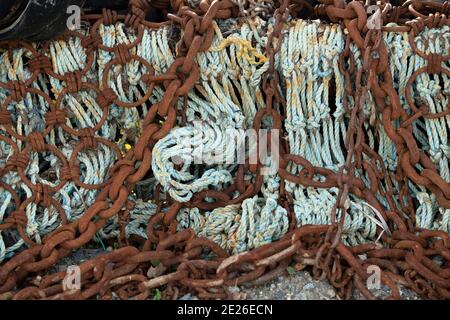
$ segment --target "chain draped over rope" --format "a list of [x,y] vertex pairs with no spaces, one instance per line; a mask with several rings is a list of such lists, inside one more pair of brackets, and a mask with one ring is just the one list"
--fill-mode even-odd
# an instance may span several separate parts
[[[425,298],[450,298],[450,238],[446,231],[417,228],[414,200],[410,192],[411,183],[432,194],[441,208],[450,210],[450,185],[415,137],[417,120],[445,118],[448,123],[450,96],[444,110],[435,112],[413,95],[415,81],[423,74],[442,74],[450,77],[448,66],[450,56],[421,50],[414,40],[423,30],[450,26],[450,4],[427,1],[401,1],[400,7],[378,0],[381,29],[369,29],[367,9],[371,1],[322,0],[314,7],[306,1],[275,0],[273,7],[265,1],[207,0],[195,1],[158,1],[130,0],[127,16],[104,8],[102,14],[84,16],[85,21],[93,22],[87,36],[72,30],[65,35],[78,37],[87,53],[85,70],[56,73],[47,54],[53,49],[46,43],[39,50],[21,41],[3,43],[12,61],[13,50],[19,47],[29,52],[29,78],[0,83],[0,88],[8,92],[0,109],[0,141],[11,147],[11,155],[0,169],[0,177],[16,174],[28,191],[26,199],[1,179],[0,187],[11,195],[16,208],[0,223],[0,231],[16,229],[28,247],[0,265],[0,293],[3,298],[26,299],[85,299],[96,298],[147,299],[155,288],[164,287],[164,297],[175,299],[185,292],[194,292],[201,298],[230,298],[229,286],[267,281],[281,274],[289,264],[295,263],[296,269],[309,269],[316,279],[328,278],[340,297],[350,299],[355,287],[371,300],[377,297],[366,287],[368,265],[381,267],[381,282],[389,287],[392,299],[400,298],[399,284],[410,288]],[[345,147],[344,162],[337,170],[317,166],[293,151],[282,134],[275,148],[280,155],[280,190],[278,199],[267,200],[266,207],[258,209],[261,216],[273,214],[275,223],[288,221],[286,230],[269,229],[280,239],[271,242],[264,238],[255,249],[232,254],[207,237],[208,231],[197,233],[191,228],[180,229],[178,216],[190,210],[209,210],[218,215],[245,205],[245,214],[252,214],[264,182],[262,162],[238,164],[236,179],[223,181],[226,186],[223,190],[199,189],[184,203],[167,194],[162,198],[161,184],[153,192],[154,214],[146,222],[146,238],[139,247],[126,238],[125,230],[134,209],[138,204],[129,199],[138,185],[152,175],[152,161],[157,158],[155,144],[174,132],[180,118],[186,124],[188,97],[202,76],[197,58],[213,47],[216,26],[228,19],[252,19],[259,16],[271,19],[271,27],[263,54],[252,60],[253,64],[265,64],[260,87],[265,108],[259,108],[254,115],[252,127],[257,131],[271,123],[273,129],[286,130],[287,105],[277,64],[288,23],[301,12],[312,18],[341,25],[345,31],[345,48],[339,56],[339,70],[344,78],[343,107],[346,113],[347,129],[343,143]],[[119,217],[121,247],[80,264],[81,290],[63,291],[64,272],[42,274],[74,250],[88,244],[114,217]],[[337,188],[338,192],[331,211],[329,224],[297,226],[289,183],[321,189]],[[404,87],[408,110],[403,107],[389,64],[390,51],[383,38],[383,32],[409,32],[409,42],[413,52],[425,60],[426,65],[414,71]],[[386,225],[375,229],[382,241],[350,246],[341,240],[352,196],[364,201],[379,214]],[[136,142],[125,152],[100,134],[109,112],[113,113],[113,106],[131,110],[143,105],[147,107]],[[176,55],[165,71],[155,70],[150,63],[136,53],[136,46],[142,42],[148,30],[170,25],[182,34],[174,46]],[[68,125],[62,96],[86,90],[93,92],[100,111],[95,125],[77,129]],[[8,106],[21,101],[30,94],[36,95],[46,107],[44,131],[17,132],[13,124],[14,114]],[[145,90],[138,101],[124,101],[119,98],[121,88],[110,86],[110,71],[134,61],[143,65],[139,82]],[[77,187],[98,191],[93,202],[78,218],[68,221],[61,204],[53,198],[70,181]],[[57,211],[62,224],[37,243],[26,234],[28,206],[39,206]],[[32,153],[53,153],[61,162],[59,182],[50,185],[30,179],[26,173]],[[115,163],[105,172],[106,180],[92,183],[81,177],[85,169],[78,160],[88,149],[107,148]],[[391,171],[369,141],[367,127],[382,126],[395,149],[397,165]],[[119,43],[104,43],[99,34],[109,32],[105,26],[121,22],[134,31],[133,41]],[[61,128],[64,134],[75,137],[73,151],[69,156],[46,140],[55,128]],[[64,83],[55,99],[33,86],[44,74]],[[87,71],[93,66],[95,50],[114,57],[101,66],[99,86],[92,84]],[[151,10],[162,10],[170,21],[156,23],[144,20]],[[227,243],[228,250],[235,248],[241,231],[236,231]],[[154,260],[160,261],[162,268],[157,270],[151,266]],[[372,104],[371,117],[365,111],[369,100]],[[151,102],[153,92],[159,92],[161,98]],[[292,173],[292,166],[298,167],[298,174]]]

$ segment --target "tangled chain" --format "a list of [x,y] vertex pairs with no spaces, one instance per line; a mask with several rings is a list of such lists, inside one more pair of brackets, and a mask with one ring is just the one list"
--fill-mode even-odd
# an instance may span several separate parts
[[[407,0],[397,6],[379,0],[381,29],[368,28],[367,1],[322,0],[316,7],[305,1],[240,1],[235,0],[157,1],[130,0],[127,16],[104,8],[103,13],[84,16],[89,32],[69,31],[59,40],[41,44],[8,41],[2,44],[7,73],[1,75],[0,138],[1,153],[0,253],[0,292],[4,298],[25,299],[146,299],[154,288],[163,287],[165,298],[176,298],[190,290],[202,298],[230,298],[227,286],[267,281],[281,274],[294,261],[298,269],[308,268],[316,278],[327,278],[342,298],[350,298],[355,287],[370,299],[376,298],[365,286],[369,264],[381,267],[381,282],[390,288],[391,298],[400,299],[398,283],[412,289],[424,298],[450,298],[450,241],[449,237],[450,195],[447,135],[450,121],[449,72],[450,46],[439,34],[448,35],[450,4]],[[196,130],[214,132],[206,141],[210,148],[228,142],[219,132],[227,127],[256,129],[269,128],[282,130],[275,149],[280,155],[279,171],[273,176],[262,176],[263,158],[255,164],[246,159],[245,164],[193,167],[189,161],[176,165],[168,161],[180,151],[177,138],[195,135]],[[64,292],[62,282],[66,272],[44,273],[72,251],[90,243],[99,234],[104,238],[118,238],[122,247],[80,264],[82,289]],[[353,241],[345,233],[357,223],[366,225],[363,234],[372,241]],[[321,39],[327,58],[320,62],[308,34]],[[144,20],[150,10],[165,12],[170,21],[155,23]],[[238,27],[240,18],[244,21],[240,37],[219,38],[220,31]],[[394,60],[407,48],[393,45],[396,32],[410,45],[403,61]],[[435,43],[416,42],[423,31],[436,35]],[[336,96],[334,118],[326,117],[329,97]],[[411,70],[401,69],[411,55],[419,56]],[[306,12],[307,18],[322,19],[320,25],[295,19]],[[181,39],[175,44],[161,40],[167,32]],[[437,229],[431,224],[437,211],[443,216]],[[310,218],[319,205],[333,202],[318,209],[325,218]],[[328,137],[323,148],[310,148],[307,144],[323,145],[318,136]],[[162,267],[155,271],[152,261],[159,260]],[[287,37],[286,25],[296,30]],[[293,62],[300,51],[304,61]],[[219,65],[235,65],[226,72]]]

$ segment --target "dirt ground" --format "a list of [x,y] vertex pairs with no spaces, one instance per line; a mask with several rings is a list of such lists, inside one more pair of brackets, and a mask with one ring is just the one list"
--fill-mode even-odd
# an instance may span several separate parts
[[[266,284],[247,288],[239,288],[240,292],[245,295],[244,299],[259,300],[264,300],[268,299],[275,300],[339,300],[332,286],[325,280],[318,281],[314,280],[308,272],[301,271],[291,275],[281,276],[274,280]],[[403,298],[409,300],[414,300],[419,299],[415,293],[405,288],[400,288],[400,292]],[[389,290],[383,286],[378,290],[371,291],[378,297],[387,297],[389,294]],[[359,300],[365,300],[364,296],[358,292],[354,294],[352,299]]]

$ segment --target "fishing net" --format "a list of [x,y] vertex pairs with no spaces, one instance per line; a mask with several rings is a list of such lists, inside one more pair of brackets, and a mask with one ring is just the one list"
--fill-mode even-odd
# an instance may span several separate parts
[[[356,286],[368,299],[375,296],[365,286],[368,265],[380,267],[382,283],[389,287],[393,298],[399,298],[398,283],[427,298],[449,298],[450,175],[449,171],[450,97],[450,3],[409,1],[393,4],[383,0],[371,17],[368,2],[323,1],[313,8],[307,1],[172,1],[149,5],[146,1],[131,1],[126,15],[105,9],[101,14],[84,15],[81,30],[69,31],[59,38],[40,43],[9,41],[2,43],[0,76],[0,291],[4,297],[81,299],[98,298],[146,299],[154,288],[163,288],[166,298],[176,298],[188,290],[203,298],[228,298],[230,285],[266,281],[282,273],[290,263],[312,272],[315,278],[327,278],[341,297],[349,298]],[[121,247],[81,264],[82,284],[77,290],[65,291],[62,284],[66,272],[51,273],[47,270],[73,251],[86,245],[117,244]],[[151,10],[167,14],[170,20],[158,23],[144,20]],[[146,273],[157,259],[164,267],[160,274]],[[240,163],[235,156],[242,147],[246,155]],[[382,22],[379,28],[370,28],[374,18]],[[270,149],[261,145],[270,136]],[[254,133],[257,143],[246,143]]]

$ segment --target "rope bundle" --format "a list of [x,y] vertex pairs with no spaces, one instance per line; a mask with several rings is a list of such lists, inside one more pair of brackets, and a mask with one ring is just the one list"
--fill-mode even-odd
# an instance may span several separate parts
[[[447,267],[449,224],[449,69],[450,36],[448,20],[443,14],[422,15],[433,9],[430,4],[395,7],[383,3],[383,19],[391,22],[378,31],[366,30],[367,16],[362,2],[326,4],[313,8],[301,0],[292,5],[287,2],[213,0],[204,1],[171,2],[175,13],[167,16],[173,23],[154,23],[144,20],[149,8],[144,1],[131,1],[127,17],[105,9],[101,15],[88,15],[87,20],[96,22],[87,30],[68,32],[58,40],[42,43],[11,42],[0,54],[0,269],[0,294],[12,290],[29,274],[46,270],[67,254],[93,240],[111,244],[118,241],[121,248],[83,264],[83,289],[74,296],[85,299],[97,294],[90,288],[98,288],[101,297],[117,292],[123,297],[147,298],[151,289],[167,284],[168,294],[191,288],[204,297],[224,298],[229,283],[248,282],[266,273],[267,278],[277,274],[293,260],[312,267],[315,277],[327,277],[345,298],[355,286],[371,297],[364,285],[366,265],[374,263],[383,267],[382,282],[390,287],[393,297],[400,297],[395,282],[406,283],[418,293],[432,297],[448,297]],[[67,296],[50,285],[65,277],[60,273],[44,277],[38,287],[25,287],[14,298]],[[262,138],[246,141],[248,132],[268,130],[273,149],[253,164],[250,156],[262,150]],[[154,278],[143,276],[144,269],[157,258],[174,272]],[[311,16],[324,17],[335,23],[289,17],[304,7]],[[403,24],[404,10],[418,18]],[[238,163],[240,150],[245,152],[244,162]],[[417,282],[430,284],[424,290]],[[264,171],[266,165],[279,170]],[[159,3],[160,11],[170,4]],[[447,5],[434,9],[447,11]]]
[[[225,132],[227,128],[241,129],[250,126],[257,111],[264,107],[259,86],[261,76],[267,69],[267,63],[257,64],[248,57],[261,55],[267,36],[261,36],[262,30],[253,29],[255,25],[244,24],[225,39],[215,23],[215,36],[212,48],[197,57],[202,77],[195,92],[189,92],[186,112],[188,125],[176,128],[156,144],[152,164],[153,173],[166,192],[175,200],[185,202],[191,199],[192,195],[211,186],[221,189],[234,179],[235,166],[216,164],[207,170],[191,173],[190,166],[195,161],[195,147],[201,147],[203,155],[215,153],[218,159],[228,159],[226,154],[218,154],[217,149],[235,155],[236,150],[227,138]],[[285,124],[292,153],[301,155],[315,165],[335,169],[343,164],[344,158],[341,142],[346,133],[345,112],[342,103],[344,94],[343,77],[339,70],[338,58],[344,47],[344,35],[339,26],[299,20],[292,21],[276,61],[286,90],[287,112]],[[286,189],[293,195],[295,216],[298,224],[330,224],[329,213],[334,203],[337,191],[307,187],[287,182]],[[444,117],[415,123],[415,132],[424,149],[429,151],[443,178],[449,182],[448,160],[450,156],[447,133],[450,123]],[[391,50],[390,61],[391,69],[396,78],[401,99],[406,107],[404,88],[407,80],[415,70],[425,65],[424,59],[411,53],[407,33],[386,32],[383,39]],[[101,128],[100,135],[106,139],[114,140],[122,150],[133,141],[133,135],[139,134],[141,117],[135,108],[119,108],[113,104],[106,121]],[[151,31],[145,31],[141,42],[133,53],[148,61],[157,74],[163,73],[175,59],[169,45],[170,28],[165,27]],[[68,93],[62,100],[71,121],[66,124],[75,129],[95,126],[102,119],[102,110],[89,90],[84,90],[74,95]],[[62,74],[86,68],[89,60],[79,38],[73,37],[65,41],[52,41],[49,52],[55,74]],[[439,207],[433,194],[427,193],[423,187],[410,185],[419,202],[417,210],[417,227],[450,231],[450,210]],[[142,98],[140,78],[146,67],[138,61],[130,61],[123,70],[110,69],[109,83],[121,101],[133,102]],[[103,183],[116,157],[107,146],[100,145],[98,149],[80,152],[78,156],[84,183],[94,185]],[[27,95],[23,101],[9,107],[11,111],[17,110],[16,129],[24,135],[43,128],[44,117],[49,107],[44,98]],[[67,183],[56,195],[69,221],[79,218],[94,201],[98,192]],[[375,239],[375,223],[366,216],[374,216],[373,211],[362,205],[363,210],[352,208],[344,226],[345,240],[354,245]],[[447,104],[449,81],[447,74],[442,74],[443,88],[435,76],[421,74],[417,79],[416,94],[428,102],[432,112],[442,112]],[[240,245],[232,245],[228,236],[208,231],[217,221],[211,217],[233,211],[231,220],[235,219],[240,206],[231,206],[209,212],[197,212],[205,223],[202,228],[194,228],[199,234],[209,237],[227,249],[242,251],[261,245],[265,241],[239,240]],[[28,221],[26,231],[29,237],[39,242],[42,236],[59,226],[58,214],[47,209],[40,213],[34,204],[27,208]],[[30,73],[23,61],[27,55],[27,49],[14,50],[12,62],[4,52],[0,72],[2,81],[27,79]],[[417,37],[418,47],[426,52],[444,53],[449,47],[449,27],[427,30]],[[394,148],[381,126],[367,128],[372,147],[378,138],[379,153],[388,168],[395,170],[396,156]],[[136,39],[121,23],[109,26],[100,25],[99,30],[103,43],[108,46],[120,43],[130,43]],[[24,242],[14,233],[3,232],[0,238],[0,261],[4,260],[23,246]],[[110,52],[101,50],[94,56],[99,68],[91,67],[87,77],[92,79],[102,74],[106,64],[114,58]],[[63,83],[50,76],[48,80],[39,79],[34,85],[48,94],[62,92]],[[59,131],[52,133],[49,143],[61,145],[63,154],[69,159],[73,151],[64,134]],[[279,177],[275,175],[266,177],[263,190],[270,189],[261,199],[277,198]],[[33,182],[48,182],[41,178],[38,157],[32,156],[27,172]],[[2,192],[1,218],[5,219],[12,208],[13,199],[8,192]],[[7,176],[7,183],[19,182],[16,188],[29,192],[16,175]],[[48,153],[46,159],[59,175],[57,156]],[[117,223],[114,218],[105,237],[117,237]],[[184,161],[181,170],[175,170],[171,157],[179,157]],[[1,140],[3,163],[12,150]],[[138,231],[132,215],[129,229],[134,234],[145,235],[142,230]],[[258,44],[245,54],[240,54],[245,46],[252,42]],[[161,87],[149,99],[156,103],[161,97]],[[291,173],[298,174],[302,168],[294,164],[290,168]],[[5,246],[5,236],[16,241]],[[8,94],[0,89],[0,95],[4,101]],[[332,110],[329,102],[331,93],[334,97]],[[248,213],[248,204],[242,204],[242,210]],[[155,210],[153,205],[141,210]],[[332,85],[335,92],[329,93]],[[238,234],[245,238],[241,230]]]

